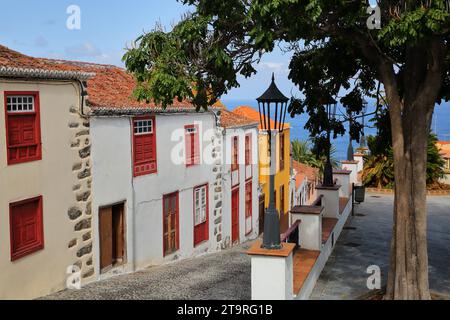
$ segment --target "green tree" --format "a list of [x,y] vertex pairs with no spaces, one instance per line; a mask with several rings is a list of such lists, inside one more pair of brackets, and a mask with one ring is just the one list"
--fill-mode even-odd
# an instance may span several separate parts
[[[326,159],[326,156],[323,151],[322,153],[317,153],[317,149],[311,146],[310,142],[307,140],[302,140],[294,139],[291,144],[292,144],[292,155],[293,159],[299,162],[318,169],[321,177],[323,175],[324,167]],[[331,161],[333,168],[338,168],[339,164],[335,156],[337,151],[334,145],[331,145],[330,153],[331,157]]]
[[[348,111],[360,112],[364,95],[375,96],[380,82],[385,92],[391,124],[395,180],[396,178],[393,233],[386,299],[430,299],[428,276],[426,188],[426,172],[428,137],[435,103],[450,99],[450,56],[448,43],[450,39],[449,0],[397,0],[377,1],[381,14],[382,29],[368,29],[367,1],[315,0],[181,0],[194,7],[194,12],[186,17],[168,33],[159,29],[141,36],[124,58],[127,67],[136,77],[139,83],[136,94],[140,99],[153,100],[167,107],[175,99],[191,99],[200,108],[209,105],[230,89],[238,86],[237,75],[248,77],[255,73],[254,65],[264,53],[271,52],[276,44],[286,44],[286,49],[294,52],[290,65],[289,77],[303,93],[305,98],[292,100],[290,110],[292,116],[305,112],[311,117],[306,125],[312,136],[322,137],[327,129],[331,129],[335,135],[344,134],[344,125],[336,121],[328,122],[322,100],[328,95],[335,96],[342,95],[340,101]],[[351,135],[357,140],[356,120],[350,130]]]

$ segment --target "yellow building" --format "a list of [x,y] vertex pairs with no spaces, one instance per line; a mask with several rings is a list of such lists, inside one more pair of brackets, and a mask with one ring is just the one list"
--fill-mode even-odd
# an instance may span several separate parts
[[[276,166],[275,183],[275,201],[276,207],[280,215],[280,226],[282,230],[286,229],[288,224],[289,198],[289,189],[291,168],[290,153],[290,125],[286,122],[283,133],[277,133],[276,138],[275,149],[277,162]],[[269,203],[269,190],[270,170],[269,146],[267,133],[259,127],[259,181],[262,189],[264,200],[264,208],[267,208]],[[259,122],[260,118],[259,112],[248,106],[240,106],[232,112],[242,115]]]

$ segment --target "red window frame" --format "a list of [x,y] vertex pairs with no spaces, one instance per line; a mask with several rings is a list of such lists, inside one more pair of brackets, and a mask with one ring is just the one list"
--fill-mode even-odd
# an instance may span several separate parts
[[[156,132],[156,125],[155,116],[146,116],[144,117],[139,117],[133,118],[132,125],[133,144],[132,148],[133,160],[133,176],[136,177],[151,174],[157,173],[157,155]],[[152,148],[150,152],[153,156],[147,159],[139,161],[137,159],[137,143],[150,144]],[[150,133],[140,134],[135,132],[135,123],[138,121],[144,121],[149,119],[152,123],[152,129]]]
[[246,165],[250,165],[252,162],[252,134],[247,134],[245,137],[245,163]]
[[[247,220],[248,218],[252,219],[252,198],[253,194],[252,187],[252,183],[251,181],[246,183],[245,196],[245,226],[247,226]],[[253,228],[252,221],[250,224],[250,228],[248,231],[246,228],[246,235],[250,234],[252,232]]]
[[[185,125],[185,149],[186,167],[188,167],[200,164],[200,146],[199,129],[199,125]],[[194,130],[194,132],[187,132],[190,130]]]
[[[11,261],[15,261],[26,256],[41,250],[44,249],[44,241],[43,218],[43,204],[42,195],[37,197],[28,199],[12,203],[9,204],[10,222],[10,243]],[[15,215],[26,214],[23,212],[19,212],[21,206],[23,210],[26,205],[33,204],[31,203],[36,203],[36,211],[33,213],[35,222],[34,233],[34,241],[17,248],[17,237],[16,232],[24,232],[30,230],[17,230],[15,224],[16,219]],[[25,227],[30,227],[30,225],[26,225]],[[24,236],[21,233],[19,237]],[[24,224],[24,221],[20,222]]]
[[283,132],[282,134],[281,132],[279,141],[280,143],[280,171],[283,171],[285,167],[285,136]]
[[231,166],[231,170],[234,171],[238,170],[239,168],[239,141],[238,136],[234,136],[232,139],[232,152],[231,156],[232,156],[231,162],[232,160]]
[[[194,247],[201,243],[209,240],[209,188],[208,184],[198,186],[194,187],[193,192],[193,214],[194,236]],[[201,189],[205,188],[206,195],[205,199],[206,203],[206,217],[205,221],[197,225],[195,220],[196,210],[196,191]]]
[[[4,91],[4,104],[6,136],[7,156],[7,164],[11,165],[41,160],[42,156],[41,125],[40,127],[40,106],[39,91]],[[17,144],[11,144],[10,137],[11,128],[9,123],[13,121],[12,119],[18,119],[28,117],[34,115],[33,123],[34,141],[33,143]],[[34,100],[34,111],[16,112],[12,113],[7,111],[7,100],[9,96],[11,98],[15,96],[33,96]],[[36,147],[35,154],[31,156],[27,155],[20,157],[20,152],[26,151],[29,154],[31,149]],[[13,154],[19,154],[19,158],[12,158]]]

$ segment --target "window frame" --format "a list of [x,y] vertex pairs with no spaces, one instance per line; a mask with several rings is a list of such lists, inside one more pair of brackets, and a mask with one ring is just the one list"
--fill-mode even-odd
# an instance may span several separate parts
[[[250,229],[248,230],[246,229],[246,236],[248,236],[253,230],[253,185],[252,181],[248,181],[245,186],[245,227],[246,227],[247,219],[250,218]],[[248,194],[249,195],[249,199],[247,199]]]
[[[209,186],[207,182],[206,184],[195,186],[193,189],[193,236],[194,248],[200,244],[209,240]],[[205,219],[203,222],[196,224],[196,191],[203,189],[204,187],[205,193]],[[196,230],[201,229],[199,228],[204,228],[204,238],[196,239]]]
[[[37,196],[37,197],[26,199],[19,201],[9,203],[9,207],[10,241],[10,256],[11,262],[16,261],[29,255],[44,249],[44,234],[43,211],[43,196]],[[37,214],[37,222],[38,226],[37,233],[37,242],[31,246],[30,246],[14,251],[14,245],[13,236],[14,232],[13,223],[13,208],[24,205],[30,203],[38,201]]]
[[[154,174],[158,173],[157,150],[156,124],[156,116],[141,116],[132,118],[131,135],[132,133],[132,163],[133,177],[136,177]],[[153,140],[154,156],[154,160],[147,162],[152,165],[154,161],[154,168],[146,171],[142,171],[138,173],[136,171],[136,137],[142,137],[144,136],[149,136]],[[145,120],[151,120],[151,132],[145,133],[135,133],[135,122]]]
[[[42,147],[40,115],[40,91],[4,91],[4,107],[6,136],[7,162],[7,166],[12,165],[31,162],[38,161],[42,160]],[[25,115],[35,115],[34,124],[34,131],[36,148],[36,155],[32,157],[25,158],[16,160],[10,159],[11,149],[16,148],[20,148],[16,146],[12,146],[9,140],[9,117],[19,117]],[[13,97],[15,96],[33,96],[34,100],[34,111],[16,112],[8,112],[8,102],[7,104],[8,97]]]
[[233,172],[239,170],[239,136],[237,135],[235,136],[233,136],[231,140],[231,171]]
[[[189,125],[185,125],[184,127],[185,149],[185,161],[186,167],[190,167],[195,166],[200,164],[200,138],[199,131],[200,129],[198,124],[191,124]],[[188,158],[188,143],[187,139],[188,137],[194,142],[191,146],[191,155],[189,159]],[[188,130],[193,130],[193,132],[188,132]],[[198,152],[198,154],[195,153]]]
[[279,139],[279,145],[280,143],[279,150],[280,154],[279,159],[280,163],[279,164],[280,171],[283,171],[285,168],[285,137],[284,132],[280,134]]

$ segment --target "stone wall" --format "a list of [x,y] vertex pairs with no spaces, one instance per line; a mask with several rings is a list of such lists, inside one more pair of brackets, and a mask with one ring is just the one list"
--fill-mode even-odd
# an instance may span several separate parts
[[74,264],[81,269],[82,282],[87,282],[92,280],[94,273],[92,246],[92,200],[91,187],[92,181],[90,128],[90,122],[88,117],[81,116],[75,106],[70,107],[71,119],[68,126],[72,133],[71,149],[74,153],[76,161],[73,164],[72,169],[74,181],[72,188],[73,192],[73,204],[69,207],[67,212],[68,218],[72,221],[74,230],[74,238],[68,242],[68,248],[73,251],[74,259]]
[[215,175],[214,192],[213,191],[214,197],[213,203],[214,207],[214,238],[216,242],[216,250],[221,250],[224,246],[224,240],[222,237],[222,227],[223,223],[222,219],[223,193],[223,150],[223,128],[217,125],[216,130],[216,134],[212,141],[213,147],[213,156],[214,160],[213,173]]

